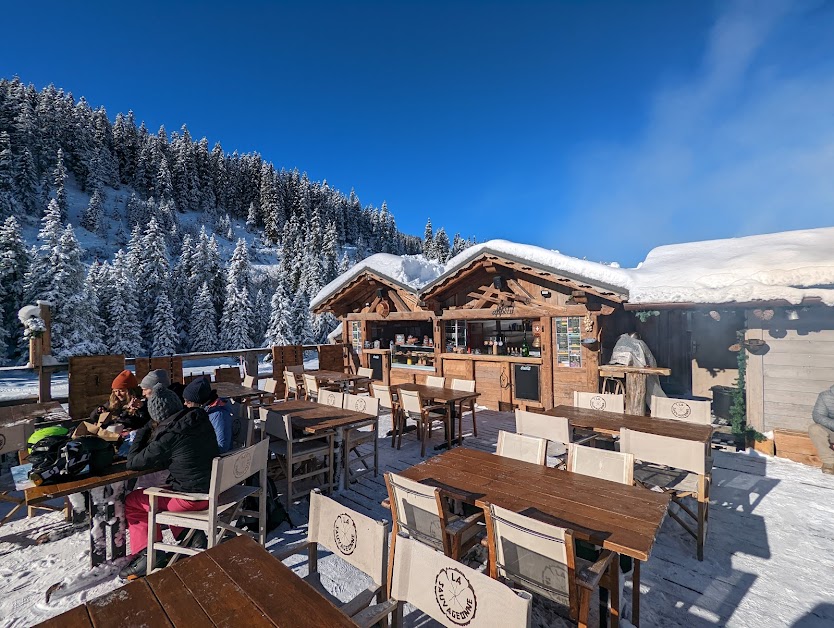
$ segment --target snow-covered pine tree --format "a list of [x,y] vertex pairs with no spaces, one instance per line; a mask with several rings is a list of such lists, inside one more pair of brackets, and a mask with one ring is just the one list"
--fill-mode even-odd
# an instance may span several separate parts
[[85,275],[81,257],[81,251],[71,225],[67,225],[50,257],[50,285],[44,298],[52,304],[52,326],[51,331],[53,354],[61,360],[73,355],[87,355],[103,352],[104,347],[98,334],[102,326],[98,313],[94,293],[90,294],[85,289]]
[[16,168],[16,172],[15,176],[17,189],[17,195],[24,211],[25,215],[34,216],[38,207],[39,200],[38,189],[38,174],[34,159],[29,147],[27,145],[21,154]]
[[194,246],[191,234],[185,233],[180,248],[180,257],[171,275],[171,298],[175,316],[175,322],[179,338],[178,346],[184,350],[189,346],[188,336],[190,327],[188,320],[191,315],[195,293],[192,288],[191,279],[194,262]]
[[423,253],[426,258],[434,259],[433,250],[434,252],[434,240],[432,224],[430,218],[428,218],[425,228],[423,242]]
[[258,223],[258,217],[257,208],[254,201],[251,201],[249,207],[246,219],[246,227],[248,231],[253,231]]
[[441,227],[437,232],[434,238],[434,257],[443,264],[449,259],[450,249],[450,245],[448,237],[445,231],[445,228]]
[[[170,311],[170,301],[168,296],[169,268],[165,235],[155,218],[151,218],[141,240],[141,249],[139,253],[138,276],[137,286],[144,306],[141,319],[145,321],[145,340],[149,349],[157,345],[153,320],[159,308],[158,304],[163,292]],[[173,327],[173,312],[169,312],[171,319],[171,324]],[[160,352],[155,355],[165,355]],[[167,344],[167,337],[163,340]]]
[[56,199],[60,213],[60,223],[67,221],[69,207],[68,200],[65,188],[67,176],[67,171],[64,162],[64,155],[63,150],[59,148],[57,152],[57,162],[53,174],[53,182],[56,192],[55,201]]
[[17,320],[17,312],[23,304],[24,284],[29,263],[29,257],[21,231],[19,223],[15,217],[10,216],[0,226],[0,293],[2,297],[2,310],[0,310],[0,327],[7,332],[5,338],[6,350],[2,352],[2,356],[13,360],[16,356],[16,349],[21,334]]
[[286,284],[280,277],[278,283],[270,302],[271,313],[264,339],[266,346],[285,345],[296,344],[296,338],[292,324],[292,308],[293,304],[291,295],[288,293]]
[[263,288],[259,287],[255,294],[253,309],[253,314],[250,326],[250,336],[254,345],[259,345],[265,334],[270,316],[270,303]]
[[10,137],[8,132],[2,131],[0,134],[0,217],[5,217],[16,214],[14,170],[14,164]]
[[292,302],[291,317],[291,325],[295,344],[311,344],[314,342],[311,317],[309,306],[309,300],[304,293],[299,291],[295,295]]
[[34,246],[29,256],[30,263],[25,276],[23,302],[33,304],[36,300],[44,298],[50,284],[51,263],[50,259],[60,239],[63,230],[60,217],[60,210],[56,199],[50,200],[45,213],[41,220],[42,225],[37,237],[40,244],[36,249]]
[[177,338],[172,307],[166,290],[162,290],[157,299],[151,321],[152,337],[151,356],[159,356],[172,355],[176,350]]
[[188,320],[190,351],[195,352],[209,352],[217,349],[217,331],[216,314],[212,300],[211,292],[207,283],[205,281],[194,298],[191,312]]
[[106,285],[112,297],[107,299],[105,305],[105,317],[108,323],[105,329],[104,336],[108,351],[114,354],[123,354],[129,356],[138,356],[144,353],[142,345],[142,327],[139,317],[140,310],[139,306],[141,297],[138,292],[132,268],[129,266],[125,252],[120,250],[116,254],[113,262],[109,269],[109,275]]
[[81,220],[81,226],[90,232],[95,234],[99,234],[103,227],[102,219],[103,217],[103,198],[100,187],[96,187],[91,196],[89,204],[83,213]]
[[220,344],[225,349],[249,348],[253,345],[250,333],[251,320],[253,315],[251,296],[251,268],[248,256],[248,247],[245,239],[239,239],[229,264],[226,283],[225,300],[220,327]]

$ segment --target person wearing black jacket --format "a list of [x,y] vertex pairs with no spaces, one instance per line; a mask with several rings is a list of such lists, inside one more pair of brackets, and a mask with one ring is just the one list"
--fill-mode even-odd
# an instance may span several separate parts
[[[161,384],[157,384],[148,400],[148,408],[153,421],[137,432],[132,446],[127,456],[127,468],[131,470],[165,469],[169,471],[168,483],[173,490],[182,492],[207,493],[210,487],[212,461],[218,454],[218,448],[213,427],[206,412],[201,408],[184,408],[176,394]],[[149,499],[141,489],[129,494],[126,499],[125,511],[130,533],[130,544],[133,560],[119,574],[124,578],[144,576],[147,568],[146,553],[148,526]],[[206,501],[190,501],[173,498],[157,498],[158,511],[179,511],[204,510],[208,505]],[[161,540],[161,531],[156,529],[156,538]],[[176,536],[179,530],[171,529]]]

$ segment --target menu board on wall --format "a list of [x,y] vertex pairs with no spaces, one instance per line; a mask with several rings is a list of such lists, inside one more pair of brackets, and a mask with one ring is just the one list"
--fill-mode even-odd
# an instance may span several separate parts
[[555,328],[557,365],[565,367],[581,367],[581,317],[559,317],[554,318]]
[[351,343],[355,349],[362,349],[361,334],[361,323],[358,321],[350,321],[351,329]]

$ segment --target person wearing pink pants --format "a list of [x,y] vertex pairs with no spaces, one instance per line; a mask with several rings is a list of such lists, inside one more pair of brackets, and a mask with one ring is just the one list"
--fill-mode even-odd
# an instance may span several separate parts
[[[138,554],[147,548],[148,530],[149,497],[140,489],[130,493],[125,500],[125,513],[129,529],[131,554]],[[208,506],[208,501],[191,501],[174,498],[157,497],[157,505],[158,511],[183,512],[205,510]],[[155,540],[159,542],[162,538],[160,526],[156,525]],[[180,534],[181,528],[171,526],[171,530],[176,538]]]
[[[209,493],[213,459],[220,454],[214,428],[204,408],[184,408],[177,394],[157,383],[146,403],[152,420],[148,425],[137,431],[127,458],[127,468],[131,470],[168,470],[169,474],[165,484],[175,491],[193,493]],[[132,561],[119,572],[122,578],[131,579],[145,576],[148,571],[147,554],[149,497],[144,494],[144,489],[138,489],[127,495],[125,508],[129,531],[129,537]],[[194,502],[173,498],[158,498],[159,511],[189,511],[204,510],[208,505],[206,501]],[[165,552],[158,552],[153,568],[162,567],[169,557]],[[156,529],[156,539],[161,541],[161,531]]]

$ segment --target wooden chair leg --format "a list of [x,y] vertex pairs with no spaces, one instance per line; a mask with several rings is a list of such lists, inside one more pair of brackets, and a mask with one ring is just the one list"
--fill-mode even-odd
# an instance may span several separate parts
[[706,510],[707,504],[699,500],[698,503],[697,539],[697,559],[702,562],[704,558],[705,525],[706,519]]
[[374,476],[377,477],[379,468],[379,434],[378,419],[374,429],[375,434],[374,443]]
[[591,591],[582,587],[578,587],[580,600],[578,623],[579,628],[588,628],[588,623],[590,606],[591,596]]
[[476,438],[477,436],[476,413],[474,400],[471,400],[471,406],[470,404],[473,427],[473,434]]

